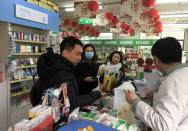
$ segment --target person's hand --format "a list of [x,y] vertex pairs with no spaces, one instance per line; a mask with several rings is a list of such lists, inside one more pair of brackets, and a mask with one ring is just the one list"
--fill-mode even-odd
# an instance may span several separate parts
[[135,92],[128,90],[124,90],[125,94],[125,97],[129,104],[133,104],[133,103],[137,98],[138,97],[135,93]]
[[101,91],[101,96],[104,97],[108,95],[104,92],[102,91]]
[[105,96],[107,96],[106,92],[105,94],[104,85],[103,84],[99,84],[99,90],[101,93],[102,97]]
[[92,77],[86,77],[84,80],[84,81],[89,82],[90,82],[94,81],[94,78]]
[[105,92],[105,89],[104,84],[99,84],[100,91]]

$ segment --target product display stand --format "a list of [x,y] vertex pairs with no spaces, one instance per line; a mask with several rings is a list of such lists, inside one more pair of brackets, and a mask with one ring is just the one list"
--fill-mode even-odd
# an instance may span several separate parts
[[27,118],[28,114],[28,111],[31,107],[29,94],[33,84],[33,77],[37,72],[36,66],[38,58],[42,53],[46,52],[46,49],[48,41],[49,36],[49,32],[44,30],[15,25],[11,24],[9,27],[9,35],[10,39],[9,52],[9,70],[8,68],[10,83],[9,81],[10,89],[10,110],[11,126],[15,124],[18,121],[24,118]]

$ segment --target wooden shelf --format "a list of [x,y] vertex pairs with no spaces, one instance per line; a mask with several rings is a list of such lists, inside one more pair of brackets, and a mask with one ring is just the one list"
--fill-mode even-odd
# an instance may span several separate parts
[[[14,80],[10,81],[11,85],[13,83],[16,83],[26,81],[33,80],[33,77],[29,77],[24,79]],[[38,78],[37,76],[36,78]]]
[[34,68],[38,66],[36,65],[30,65],[26,66],[18,66],[17,69],[23,69],[30,68]]
[[11,55],[13,56],[39,56],[43,53],[15,53],[13,54]]
[[36,44],[47,44],[47,42],[35,41],[22,40],[15,40],[15,42],[25,43]]
[[11,93],[11,97],[19,96],[25,94],[32,92],[31,91],[31,90],[26,90],[19,92],[15,93]]
[[13,108],[11,108],[11,111],[14,111],[23,110],[23,108],[31,107],[30,108],[32,107],[31,103],[27,103],[26,105],[20,106]]

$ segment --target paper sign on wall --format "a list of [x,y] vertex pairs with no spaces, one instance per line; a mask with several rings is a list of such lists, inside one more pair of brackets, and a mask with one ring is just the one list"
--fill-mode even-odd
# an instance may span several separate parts
[[38,11],[24,6],[16,4],[15,8],[16,10],[16,17],[32,21],[44,24],[48,24],[48,14],[41,12]]

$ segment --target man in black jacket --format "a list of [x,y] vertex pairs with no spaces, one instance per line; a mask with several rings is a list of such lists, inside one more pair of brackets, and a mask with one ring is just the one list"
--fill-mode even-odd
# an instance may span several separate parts
[[[70,109],[72,110],[77,107],[91,104],[99,98],[101,97],[101,92],[99,91],[94,91],[86,95],[79,95],[79,90],[76,79],[74,73],[75,69],[75,65],[80,62],[81,58],[83,44],[80,40],[74,37],[69,36],[69,37],[64,38],[60,46],[60,49],[61,55],[57,54],[49,53],[42,54],[37,64],[37,68],[41,86],[43,88],[42,90],[56,86],[57,87],[63,83],[66,82],[68,85],[67,90],[68,96],[70,103]],[[63,98],[62,94],[60,94],[60,98],[64,99]]]

